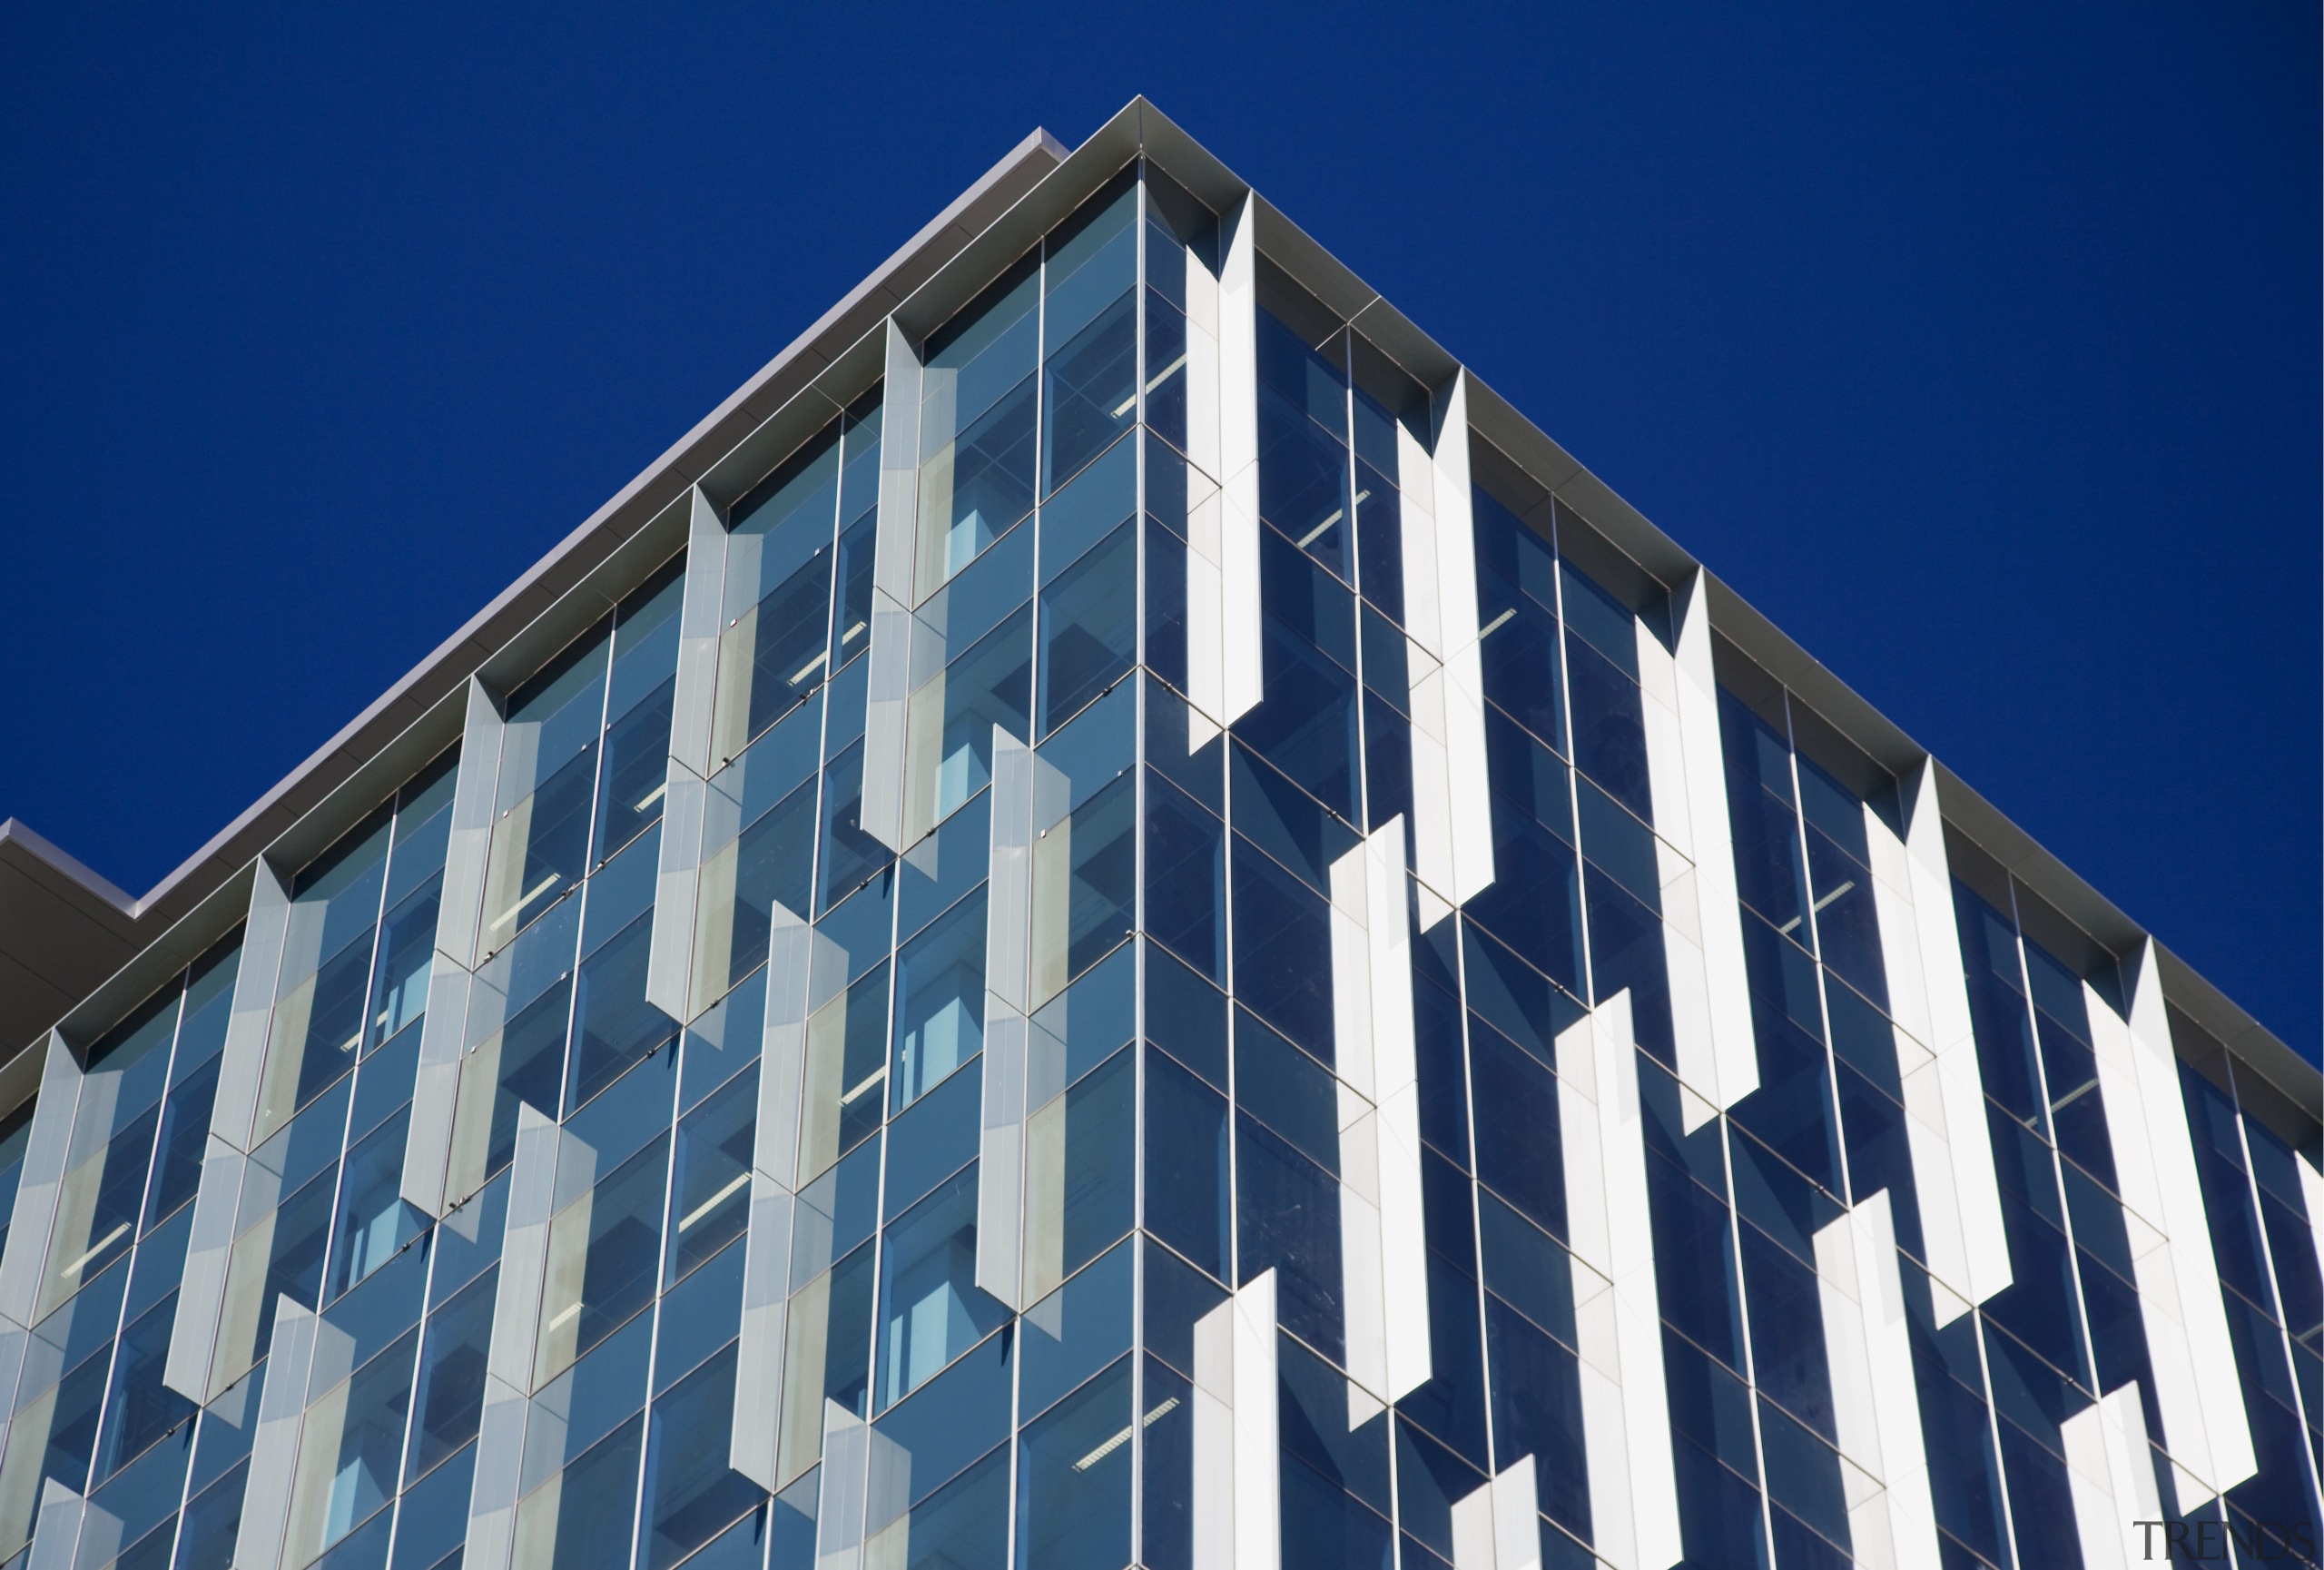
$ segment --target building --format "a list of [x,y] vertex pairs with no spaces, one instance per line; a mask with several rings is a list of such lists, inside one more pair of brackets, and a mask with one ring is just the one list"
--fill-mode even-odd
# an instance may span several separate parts
[[2155,1555],[2316,1562],[2320,1101],[2316,1073],[1841,685],[1143,100],[1070,152],[1037,133],[498,599],[159,889],[133,902],[17,829],[0,838],[0,933],[13,960],[7,1235],[0,1264],[0,1553],[12,1565],[359,1570],[566,1566],[2123,1566]]

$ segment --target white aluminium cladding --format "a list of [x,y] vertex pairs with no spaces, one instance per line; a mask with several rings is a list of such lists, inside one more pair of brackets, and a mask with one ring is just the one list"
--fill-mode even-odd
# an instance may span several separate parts
[[[1220,244],[1187,267],[1187,741],[1190,753],[1230,731],[1265,696],[1260,594],[1259,269],[1274,266],[1382,324],[1382,338],[1425,368],[1426,416],[1397,423],[1398,540],[1413,642],[1410,815],[1389,817],[1328,865],[1329,985],[1336,1042],[1339,1263],[1351,1433],[1435,1373],[1415,1038],[1413,947],[1496,884],[1471,474],[1509,417],[1478,385],[1139,103],[1025,201],[1019,251],[1141,148],[1221,210]],[[1812,1238],[1838,1450],[1862,1485],[1846,1520],[1866,1563],[1935,1565],[1936,1528],[1913,1374],[1895,1210],[1914,1204],[1935,1320],[1944,1325],[2014,1285],[1948,866],[1945,814],[1979,808],[1929,761],[1906,773],[1896,819],[1863,813],[1915,1197],[1864,1194]],[[2131,1387],[2066,1422],[2073,1512],[2092,1556],[2110,1524],[2156,1512],[2151,1437],[2170,1457],[2182,1509],[2236,1486],[2257,1466],[2153,944],[2130,954],[2127,1016],[2086,989],[2106,1128],[2131,1219],[2141,1313],[2162,1432],[2151,1436]],[[1680,1557],[1678,1498],[1634,998],[1617,992],[1556,1036],[1573,1318],[1594,1548],[1624,1570],[1669,1565]],[[833,1223],[803,1191],[812,1038],[853,982],[848,956],[802,911],[768,914],[728,1462],[771,1493],[822,1460],[818,1549],[831,1564],[876,1561],[874,1540],[901,1508],[885,1430],[838,1402],[798,1401],[794,1289],[802,1232]],[[1076,814],[1093,783],[1061,772],[1050,751],[996,723],[984,839],[973,850],[990,891],[974,1023],[981,1050],[973,1283],[1029,1322],[1063,1280],[1065,1045],[1034,1017],[1065,989],[1055,923]],[[1667,635],[1634,620],[1669,1021],[1684,1131],[1693,1133],[1748,1098],[1762,1083],[1723,755],[1713,583],[1701,568],[1658,562],[1673,591]],[[475,1226],[491,1129],[488,1082],[464,1069],[523,1001],[495,929],[529,897],[493,857],[495,823],[532,807],[538,726],[507,706],[514,681],[472,676],[438,706],[460,738],[400,1198],[428,1216]],[[922,409],[942,393],[923,359],[940,296],[957,305],[1008,262],[1007,247],[976,237],[935,281],[897,302],[798,398],[816,418],[776,410],[763,427],[795,439],[883,385],[865,659],[861,829],[896,853],[926,848],[935,816],[915,706],[957,649],[915,578],[923,511]],[[724,755],[735,575],[743,568],[724,510],[743,488],[702,464],[649,525],[665,549],[638,553],[631,579],[686,548],[644,997],[676,1022],[714,1003],[736,965],[730,877],[757,758]],[[273,1081],[297,1065],[269,1048],[288,979],[314,971],[320,936],[293,911],[294,860],[261,856],[168,1348],[166,1385],[196,1403],[223,1398],[251,1366],[262,1288],[247,1262],[252,1222],[281,1198],[278,1149],[288,1104]],[[543,1455],[563,1456],[559,1376],[570,1364],[587,1232],[570,1219],[610,1160],[527,1103],[517,1112],[466,1551],[478,1565],[523,1559],[519,1503],[532,1496]],[[1256,1273],[1193,1327],[1195,1562],[1265,1570],[1281,1560],[1276,1443],[1282,1293],[1275,1269]],[[44,1082],[0,1273],[0,1377],[22,1408],[59,1354],[34,1330],[63,1252],[77,1251],[75,1181],[91,1129],[108,1125],[103,1073],[84,1072],[61,1032],[46,1047]],[[310,1481],[348,1372],[345,1335],[285,1293],[268,1337],[236,1563],[304,1563],[290,1547],[327,1506]],[[1545,1462],[1500,1456],[1491,1476],[1450,1503],[1452,1559],[1461,1567],[1537,1565]],[[0,1551],[37,1532],[36,1559],[104,1541],[100,1509],[53,1481],[36,1496],[21,1455],[0,1454]],[[627,583],[582,597],[600,616]]]

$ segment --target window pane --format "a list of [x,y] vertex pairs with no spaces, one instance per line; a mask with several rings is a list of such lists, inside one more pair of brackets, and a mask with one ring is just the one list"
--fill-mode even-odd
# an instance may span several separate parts
[[[1028,374],[922,463],[920,479],[920,551],[917,588],[921,598],[933,592],[1032,509],[1034,499],[1036,380]],[[928,390],[932,400],[938,390],[938,377],[931,374]]]
[[431,875],[386,916],[383,922],[370,987],[370,1020],[368,1051],[379,1045],[417,1020],[426,1008],[438,920],[441,874]]
[[1135,420],[1137,391],[1136,292],[1128,289],[1049,358],[1045,377],[1044,492],[1061,485]]
[[1018,1529],[1023,1563],[1049,1570],[1112,1570],[1128,1560],[1133,1457],[1130,1362],[1125,1358],[1025,1430],[1019,1455]]
[[465,1445],[478,1433],[497,1278],[497,1267],[490,1269],[429,1317],[423,1340],[407,1469],[409,1476],[419,1477]]
[[641,1563],[650,1570],[665,1570],[766,1498],[762,1489],[726,1466],[734,1404],[735,1352],[731,1348],[721,1352],[655,1404],[652,1416],[645,1487],[646,1513],[641,1532]]
[[1281,1325],[1336,1361],[1344,1358],[1341,1260],[1339,1180],[1246,1115],[1237,1113],[1238,1269],[1246,1283],[1272,1267],[1278,1271],[1278,1312]]
[[1334,1037],[1331,925],[1328,907],[1323,897],[1276,865],[1245,840],[1237,839],[1234,869],[1236,988],[1237,996],[1298,1043],[1331,1061]]
[[603,717],[609,627],[602,624],[509,699],[479,941],[483,952],[496,952],[581,878],[589,856],[591,808],[596,795],[597,736]]
[[1223,984],[1226,979],[1224,825],[1178,789],[1150,772],[1147,775],[1146,917],[1148,932],[1210,980]]
[[427,1218],[399,1197],[407,1133],[408,1114],[399,1113],[352,1148],[346,1160],[329,1295],[335,1298],[369,1276],[424,1229]]
[[894,1108],[900,1111],[981,1050],[985,982],[986,898],[981,891],[964,899],[898,952]]
[[1045,585],[1136,511],[1137,445],[1134,442],[1119,442],[1047,501],[1040,510],[1040,578]]
[[819,909],[827,911],[887,866],[890,857],[889,849],[861,827],[862,748],[859,742],[825,768],[822,809],[822,836],[821,849],[822,870]]
[[1198,1266],[1223,1279],[1229,1259],[1229,1201],[1226,1105],[1225,1099],[1168,1060],[1149,1054],[1147,1061],[1145,1225]]
[[575,1016],[576,1032],[569,1072],[567,1106],[578,1106],[621,1075],[627,1068],[673,1040],[679,1031],[676,1022],[644,999],[653,924],[650,913],[638,916],[584,962],[580,969]]
[[758,1082],[756,1071],[747,1071],[680,1121],[677,1128],[672,1211],[675,1217],[666,1275],[672,1281],[683,1277],[741,1233],[748,1217]]
[[600,1180],[593,1190],[565,1210],[550,1223],[550,1278],[544,1296],[536,1383],[543,1383],[606,1338],[651,1299],[659,1273],[664,1192],[668,1163],[666,1135]]
[[1006,1308],[975,1285],[977,1173],[972,1168],[950,1181],[891,1225],[887,1233],[881,1265],[880,1407],[884,1408],[916,1389],[1009,1316]]
[[1333,428],[1322,427],[1270,388],[1263,387],[1259,394],[1260,507],[1262,518],[1280,529],[1285,538],[1345,582],[1354,577],[1349,547],[1349,457],[1336,429],[1340,418],[1335,414]]
[[1551,612],[1493,575],[1481,572],[1479,585],[1482,674],[1485,696],[1498,708],[1551,747],[1562,748],[1565,741],[1559,695],[1561,683],[1556,622]]
[[915,758],[925,749],[928,761],[915,765],[914,789],[927,804],[928,823],[940,822],[989,784],[993,728],[997,725],[1020,739],[1031,736],[1031,607],[1023,606],[950,664],[939,680],[914,695],[911,727]]

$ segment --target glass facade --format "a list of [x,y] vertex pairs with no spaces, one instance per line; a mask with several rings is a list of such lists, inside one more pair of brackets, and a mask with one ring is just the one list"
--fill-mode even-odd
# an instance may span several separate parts
[[[247,922],[84,1050],[54,1042],[39,1096],[0,1128],[9,1223],[0,1289],[15,1403],[0,1462],[0,1553],[13,1564],[356,1570],[908,1566],[2074,1566],[2158,1556],[2317,1563],[2323,1195],[2314,1133],[2241,1105],[2235,1062],[2161,996],[2151,953],[2111,954],[1943,833],[1928,777],[1893,777],[1710,631],[1703,596],[1608,560],[1602,537],[1468,428],[1461,377],[1431,387],[1250,248],[1250,211],[1215,212],[1142,161],[1125,169],[746,490],[552,659],[472,711],[467,736],[302,867],[265,870]],[[1260,650],[1256,704],[1219,713],[1204,670],[1237,646]],[[1480,847],[1482,884],[1454,887],[1428,847],[1433,833]]]

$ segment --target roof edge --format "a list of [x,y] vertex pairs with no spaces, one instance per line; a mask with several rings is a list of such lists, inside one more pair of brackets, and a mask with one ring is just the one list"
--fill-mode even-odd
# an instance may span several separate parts
[[[133,896],[16,819],[0,824],[0,844],[37,865],[34,897],[8,914],[35,925],[65,910],[95,921],[136,953],[230,883],[278,837],[352,778],[553,603],[580,583],[748,433],[846,351],[871,322],[885,315],[1070,155],[1049,131],[1037,126],[858,284],[415,666],[143,895]],[[109,950],[75,967],[51,961],[50,983],[79,1003],[119,968]],[[0,1059],[39,1041],[10,1024],[14,1040],[0,1041]]]
[[95,900],[133,921],[137,912],[138,902],[113,883],[42,835],[21,819],[11,817],[0,822],[0,845],[16,844],[56,874],[67,879]]
[[[1109,177],[1120,156],[1142,153],[1208,201],[1238,196],[1251,188],[1140,94],[1073,150],[1037,129],[875,271],[398,684],[134,905],[141,943],[202,903],[279,834],[349,780],[442,696],[428,678],[465,680],[531,624],[532,617],[570,593],[718,461],[839,365],[880,318],[901,309],[916,315],[1000,256],[1045,212]],[[1945,820],[2118,956],[2149,940],[2150,933],[2098,893],[1471,372],[1472,428],[1549,494],[1568,504],[1600,545],[1671,589],[1701,572],[1716,632],[1882,766],[1903,778],[1926,761],[1936,763]],[[1279,212],[1254,193],[1260,249],[1412,370],[1460,367],[1462,363]],[[2171,999],[2314,1121],[2324,1123],[2324,1075],[2155,939]]]

